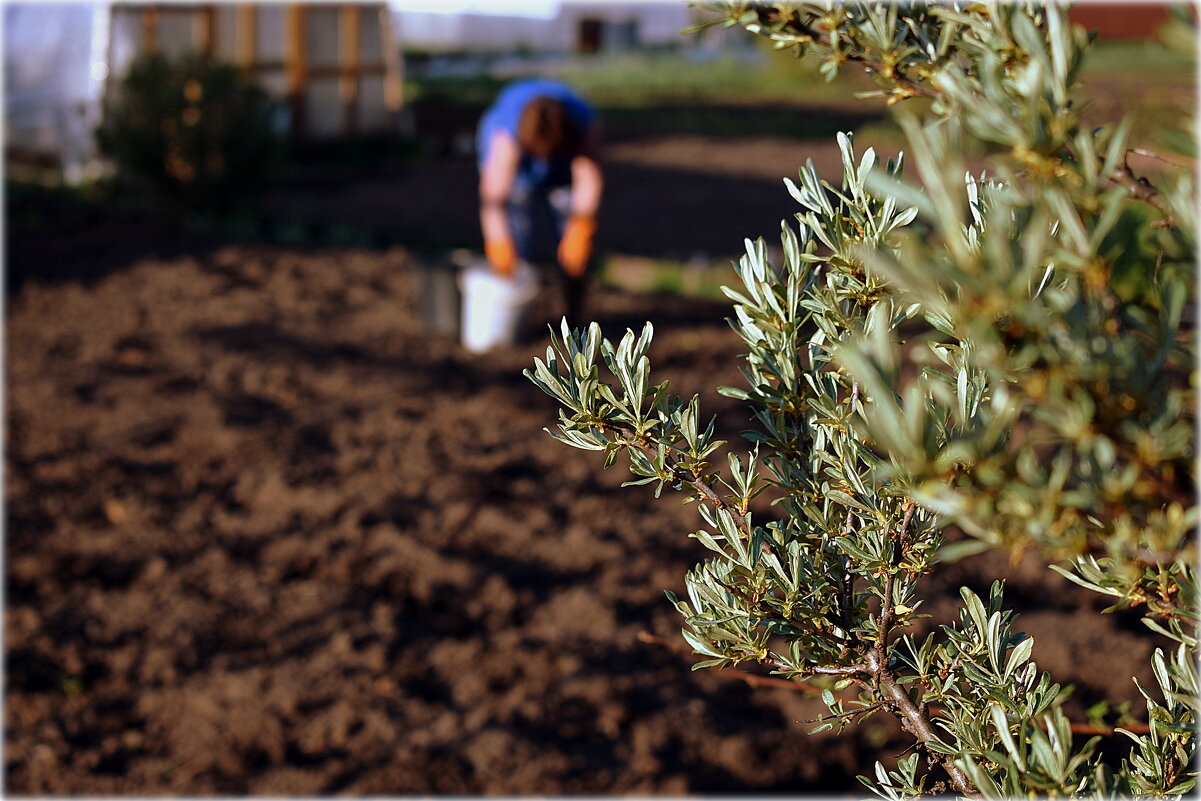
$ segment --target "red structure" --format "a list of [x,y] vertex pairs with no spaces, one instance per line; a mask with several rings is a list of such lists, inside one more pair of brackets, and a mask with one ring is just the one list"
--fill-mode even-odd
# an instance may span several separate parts
[[1172,4],[1131,2],[1105,3],[1079,3],[1070,9],[1069,16],[1072,21],[1098,33],[1098,40],[1140,40],[1153,38],[1158,28],[1167,21]]

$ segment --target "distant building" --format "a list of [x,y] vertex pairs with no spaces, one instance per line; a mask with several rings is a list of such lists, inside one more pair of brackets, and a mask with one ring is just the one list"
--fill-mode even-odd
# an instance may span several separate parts
[[171,56],[194,50],[237,66],[269,92],[288,101],[287,129],[296,138],[323,139],[394,130],[402,101],[399,50],[386,3],[212,3],[208,4],[80,3],[9,3],[4,9],[4,102],[6,163],[60,171],[69,183],[80,179],[95,160],[93,132],[101,117],[105,94],[113,89],[137,54],[158,50]]
[[[406,48],[435,51],[508,52],[516,50],[550,53],[591,53],[678,44],[683,41],[677,32],[691,24],[693,12],[685,2],[656,3],[650,2],[590,2],[567,0],[545,3],[534,13],[480,13],[469,11],[446,13],[414,9],[414,5],[398,0],[393,7],[393,15]],[[417,7],[426,8],[429,4],[421,3]]]
[[159,50],[172,55],[192,49],[236,65],[273,95],[287,99],[290,111],[288,130],[296,138],[329,138],[391,130],[401,101],[398,46],[393,39],[393,25],[384,3],[292,3],[187,4],[119,3],[112,5],[108,56],[113,76],[122,74],[135,53]]
[[1100,40],[1142,40],[1154,38],[1157,31],[1170,17],[1170,5],[1165,3],[1145,2],[1086,2],[1074,5],[1069,11],[1070,20],[1091,31],[1096,31]]

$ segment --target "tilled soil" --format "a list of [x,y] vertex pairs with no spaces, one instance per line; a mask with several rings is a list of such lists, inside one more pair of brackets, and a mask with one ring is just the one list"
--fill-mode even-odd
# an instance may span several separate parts
[[[663,596],[703,552],[686,534],[700,525],[695,509],[641,487],[622,490],[623,473],[547,437],[554,406],[519,374],[543,348],[540,335],[488,356],[473,356],[421,327],[414,264],[404,251],[312,251],[239,245],[192,256],[142,258],[91,283],[26,281],[7,303],[6,791],[21,794],[511,794],[862,793],[853,774],[869,770],[868,754],[894,758],[907,744],[890,721],[874,719],[845,737],[805,735],[821,704],[796,691],[747,685],[715,671],[689,672],[689,658],[639,638],[640,631],[678,643],[679,619]],[[994,572],[1010,573],[1011,596],[1037,640],[1034,658],[1076,689],[1074,712],[1100,698],[1137,699],[1129,675],[1142,672],[1152,644],[1124,618],[1097,618],[1098,603],[1046,571],[977,559],[951,568],[933,583],[929,611],[946,619],[961,581],[983,592]],[[610,335],[653,319],[658,372],[683,394],[701,391],[732,437],[746,422],[746,413],[711,388],[739,382],[736,341],[722,320],[724,305],[601,290],[592,307]]]

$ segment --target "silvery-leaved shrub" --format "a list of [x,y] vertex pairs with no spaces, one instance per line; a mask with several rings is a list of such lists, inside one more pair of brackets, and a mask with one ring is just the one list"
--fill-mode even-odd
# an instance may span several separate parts
[[[916,745],[891,771],[878,764],[864,783],[888,799],[949,792],[968,797],[1065,796],[1163,797],[1193,790],[1198,703],[1194,385],[1197,377],[1193,336],[1196,200],[1190,171],[1168,169],[1151,183],[1128,167],[1130,123],[1084,126],[1077,82],[1090,39],[1057,5],[987,3],[931,5],[759,3],[715,5],[725,21],[819,60],[828,79],[844,68],[866,68],[897,113],[908,143],[905,176],[900,155],[886,161],[840,134],[843,174],[831,184],[808,165],[786,186],[800,207],[781,227],[782,264],[769,263],[765,242],[746,242],[730,323],[745,343],[744,386],[719,390],[749,403],[755,426],[749,451],[715,464],[720,446],[697,403],[672,396],[650,377],[651,327],[608,342],[597,327],[563,331],[527,376],[562,406],[556,438],[602,454],[608,468],[625,452],[635,481],[680,490],[697,503],[705,527],[692,535],[713,554],[686,575],[686,597],[669,596],[684,618],[683,636],[709,667],[757,663],[779,675],[820,686],[828,712],[816,728],[840,727],[872,714],[894,715]],[[1015,629],[998,581],[984,598],[964,588],[959,615],[921,639],[911,632],[922,605],[923,578],[943,561],[992,548],[1041,553],[1052,569],[1123,608],[1136,607],[1160,642],[1152,657],[1153,686],[1138,686],[1146,701],[1146,727],[1118,732],[1129,740],[1115,758],[1113,739],[1075,737],[1058,704],[1062,688],[1031,660],[1034,641]],[[766,488],[776,497],[769,520],[751,514],[750,501]],[[900,100],[928,97],[919,113]]]

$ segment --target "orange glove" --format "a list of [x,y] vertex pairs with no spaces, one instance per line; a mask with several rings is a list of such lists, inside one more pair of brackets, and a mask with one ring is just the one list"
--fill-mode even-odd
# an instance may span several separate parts
[[592,252],[592,242],[596,229],[596,222],[593,217],[573,216],[567,223],[563,237],[558,249],[558,258],[564,270],[571,276],[577,278],[583,275]]
[[485,241],[485,253],[494,270],[502,276],[508,276],[512,274],[516,260],[516,253],[512,239],[504,238],[504,239]]

